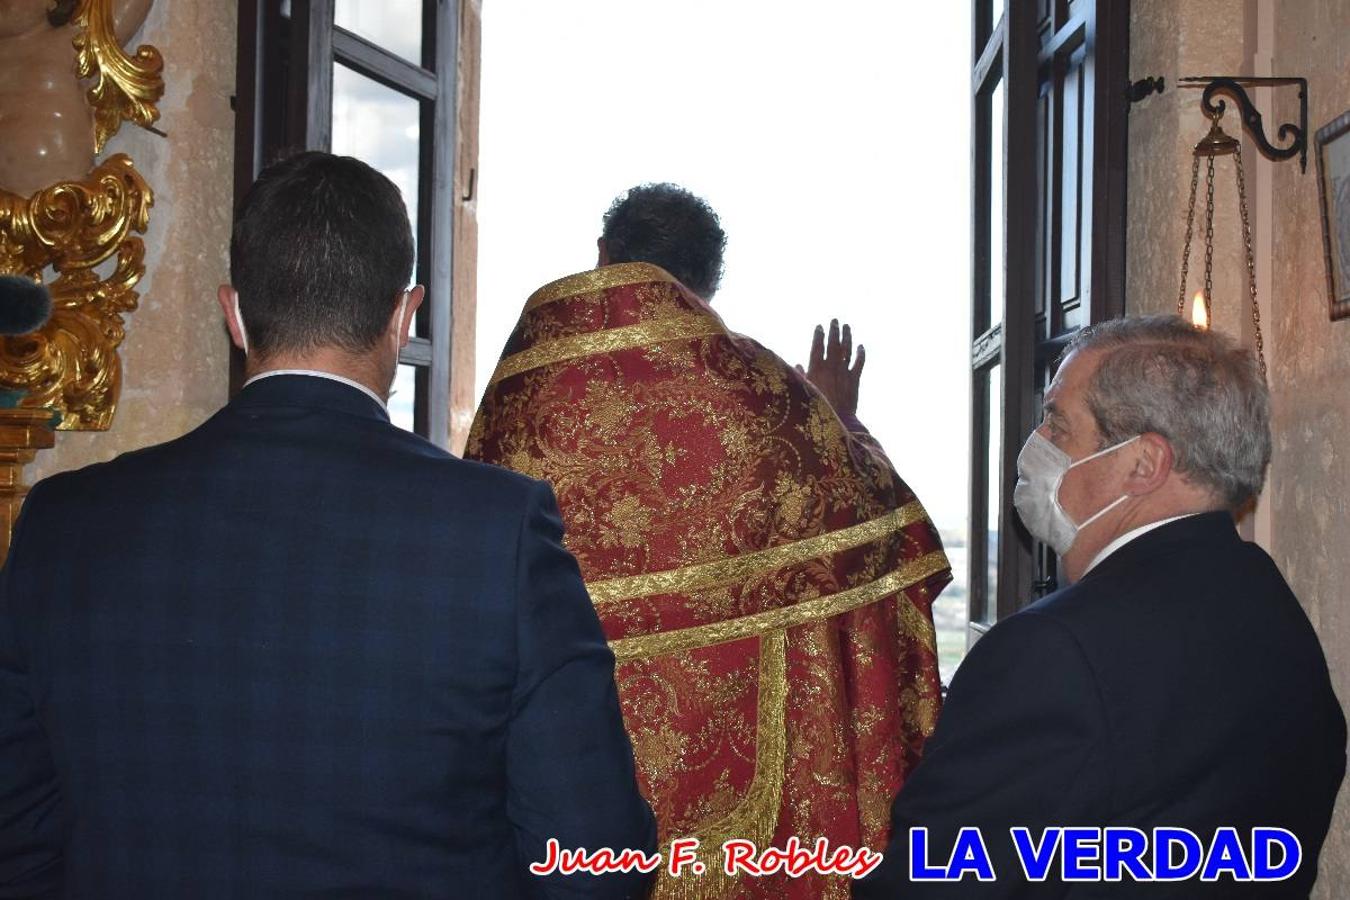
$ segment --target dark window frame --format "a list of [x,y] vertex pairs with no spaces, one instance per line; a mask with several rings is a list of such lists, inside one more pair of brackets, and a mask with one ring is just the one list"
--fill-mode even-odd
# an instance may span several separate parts
[[[456,146],[459,4],[442,0],[423,0],[421,67],[334,24],[335,0],[239,0],[239,33],[236,94],[235,177],[236,208],[261,169],[288,151],[331,148],[333,67],[338,63],[420,102],[418,222],[414,223],[419,249],[415,281],[426,286],[427,296],[399,362],[417,367],[414,430],[441,447],[449,447],[453,316],[454,195]],[[236,350],[231,362],[231,395],[243,385],[243,357]]]
[[[995,623],[1056,586],[1058,560],[1052,550],[1031,539],[1011,506],[1018,451],[1040,418],[1042,400],[1060,353],[1081,325],[1124,315],[1129,26],[1129,0],[1000,0],[1002,14],[994,20],[995,0],[973,0],[972,91],[972,280],[970,498],[968,643],[972,643]],[[990,247],[992,141],[1003,141],[1003,247]],[[1000,448],[997,471],[989,471],[989,373],[1001,377]],[[989,488],[997,478],[999,489],[997,560],[988,559]],[[1080,175],[1067,192],[1062,170],[1066,129],[1073,129]],[[1064,297],[1065,233],[1077,239],[1069,247],[1077,276],[1074,297]],[[1005,89],[1003,122],[988,122],[988,99],[1000,79]],[[1065,76],[1081,79],[1075,99],[1081,120],[1064,116]],[[990,263],[1002,256],[1004,296],[991,298]],[[991,561],[997,573],[997,591],[990,597],[987,581]],[[991,327],[993,305],[1002,303],[1002,320]],[[1071,203],[1075,218],[1066,231],[1065,205]]]

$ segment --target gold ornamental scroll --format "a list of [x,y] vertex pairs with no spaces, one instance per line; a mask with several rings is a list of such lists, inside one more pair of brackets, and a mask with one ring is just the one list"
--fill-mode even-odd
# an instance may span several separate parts
[[[153,193],[128,156],[119,153],[95,165],[94,161],[125,120],[149,128],[159,115],[156,104],[164,92],[162,57],[157,49],[144,45],[128,56],[116,34],[120,14],[123,27],[138,28],[153,0],[127,7],[116,5],[122,0],[77,0],[67,22],[75,28],[70,47],[74,64],[74,90],[82,91],[91,124],[91,143],[71,150],[77,167],[60,173],[58,182],[22,195],[0,188],[0,274],[23,276],[47,285],[52,297],[52,316],[38,332],[0,339],[0,388],[8,407],[0,410],[0,560],[6,555],[14,522],[25,495],[23,470],[39,450],[53,447],[52,422],[61,430],[107,430],[117,407],[121,378],[118,349],[125,335],[123,315],[137,308],[139,297],[135,288],[145,272],[143,235],[147,229]],[[44,135],[41,140],[61,145],[61,135]],[[24,98],[11,92],[8,101],[23,103]],[[78,123],[56,116],[78,132]],[[43,102],[44,94],[36,93],[31,102]],[[81,153],[88,153],[88,163],[78,162]],[[60,58],[49,60],[59,69]]]
[[[134,288],[144,273],[144,244],[136,234],[145,232],[153,193],[127,156],[120,154],[110,157],[82,181],[49,186],[26,199],[0,190],[0,274],[23,274],[41,282],[49,268],[56,274],[49,286],[53,303],[52,317],[39,332],[0,341],[0,389],[24,392],[21,407],[58,411],[62,430],[106,430],[113,420],[122,373],[117,350],[125,335],[122,314],[135,310],[139,298]],[[111,270],[101,274],[96,268],[110,261]]]
[[95,153],[101,153],[109,140],[126,120],[148,129],[159,117],[157,104],[164,91],[162,55],[155,47],[141,45],[133,55],[128,55],[117,40],[112,0],[81,0],[73,21],[79,31],[74,41],[77,76],[82,79],[93,79],[86,96],[94,114],[95,134]]
[[[84,178],[52,184],[25,197],[0,189],[0,274],[23,275],[48,284],[54,305],[51,319],[39,332],[0,341],[0,389],[23,392],[20,407],[56,411],[60,430],[107,430],[111,425],[120,391],[121,369],[117,351],[125,335],[122,316],[137,308],[139,297],[134,288],[144,274],[144,245],[139,235],[146,232],[153,193],[128,156],[116,154],[96,166]],[[80,0],[70,22],[77,28],[73,41],[76,76],[90,84],[85,94],[94,126],[94,154],[100,153],[125,120],[148,128],[159,116],[156,104],[164,92],[162,55],[154,47],[142,45],[130,56],[123,50],[115,30],[114,0]]]

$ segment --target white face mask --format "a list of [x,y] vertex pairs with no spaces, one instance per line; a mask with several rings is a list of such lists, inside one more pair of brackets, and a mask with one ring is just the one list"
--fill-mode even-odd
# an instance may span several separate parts
[[405,290],[402,294],[393,322],[395,337],[395,349],[396,353],[401,350],[402,325],[407,302],[409,298],[410,292]]
[[1032,535],[1052,547],[1061,557],[1071,548],[1079,532],[1127,499],[1130,495],[1123,495],[1079,524],[1075,524],[1060,504],[1058,496],[1060,486],[1067,472],[1076,467],[1121,448],[1138,439],[1138,435],[1073,462],[1069,455],[1042,436],[1039,431],[1033,431],[1020,453],[1017,462],[1019,478],[1014,490],[1013,503],[1023,522]]
[[233,317],[241,338],[242,348],[242,352],[247,356],[249,349],[249,343],[240,308],[238,294],[236,293],[234,298],[233,311]]
[[394,393],[393,386],[396,379],[399,354],[401,350],[402,324],[405,311],[410,292],[405,291],[402,295],[392,322],[394,335],[394,366],[389,375],[389,382],[384,392],[386,400],[391,399]]

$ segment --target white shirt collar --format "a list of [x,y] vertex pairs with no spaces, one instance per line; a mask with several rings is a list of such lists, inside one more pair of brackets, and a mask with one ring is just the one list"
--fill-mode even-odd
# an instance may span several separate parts
[[284,375],[298,375],[322,378],[337,382],[361,391],[377,403],[381,409],[387,410],[386,402],[368,387],[354,380],[333,373],[320,370],[300,369],[281,369],[262,372],[250,378],[245,382],[244,387],[266,378]]
[[1149,532],[1163,526],[1182,519],[1194,516],[1201,513],[1192,513],[1167,518],[1138,527],[1119,536],[1100,551],[1088,565],[1082,574],[1085,575],[1111,555],[1129,543]]

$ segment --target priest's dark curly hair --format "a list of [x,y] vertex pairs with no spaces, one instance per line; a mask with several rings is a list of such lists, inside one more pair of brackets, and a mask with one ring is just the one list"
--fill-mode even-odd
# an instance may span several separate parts
[[602,235],[609,263],[645,262],[660,266],[701,298],[710,299],[718,288],[722,275],[726,237],[716,213],[705,201],[679,186],[668,183],[639,185],[615,200],[604,216]]

